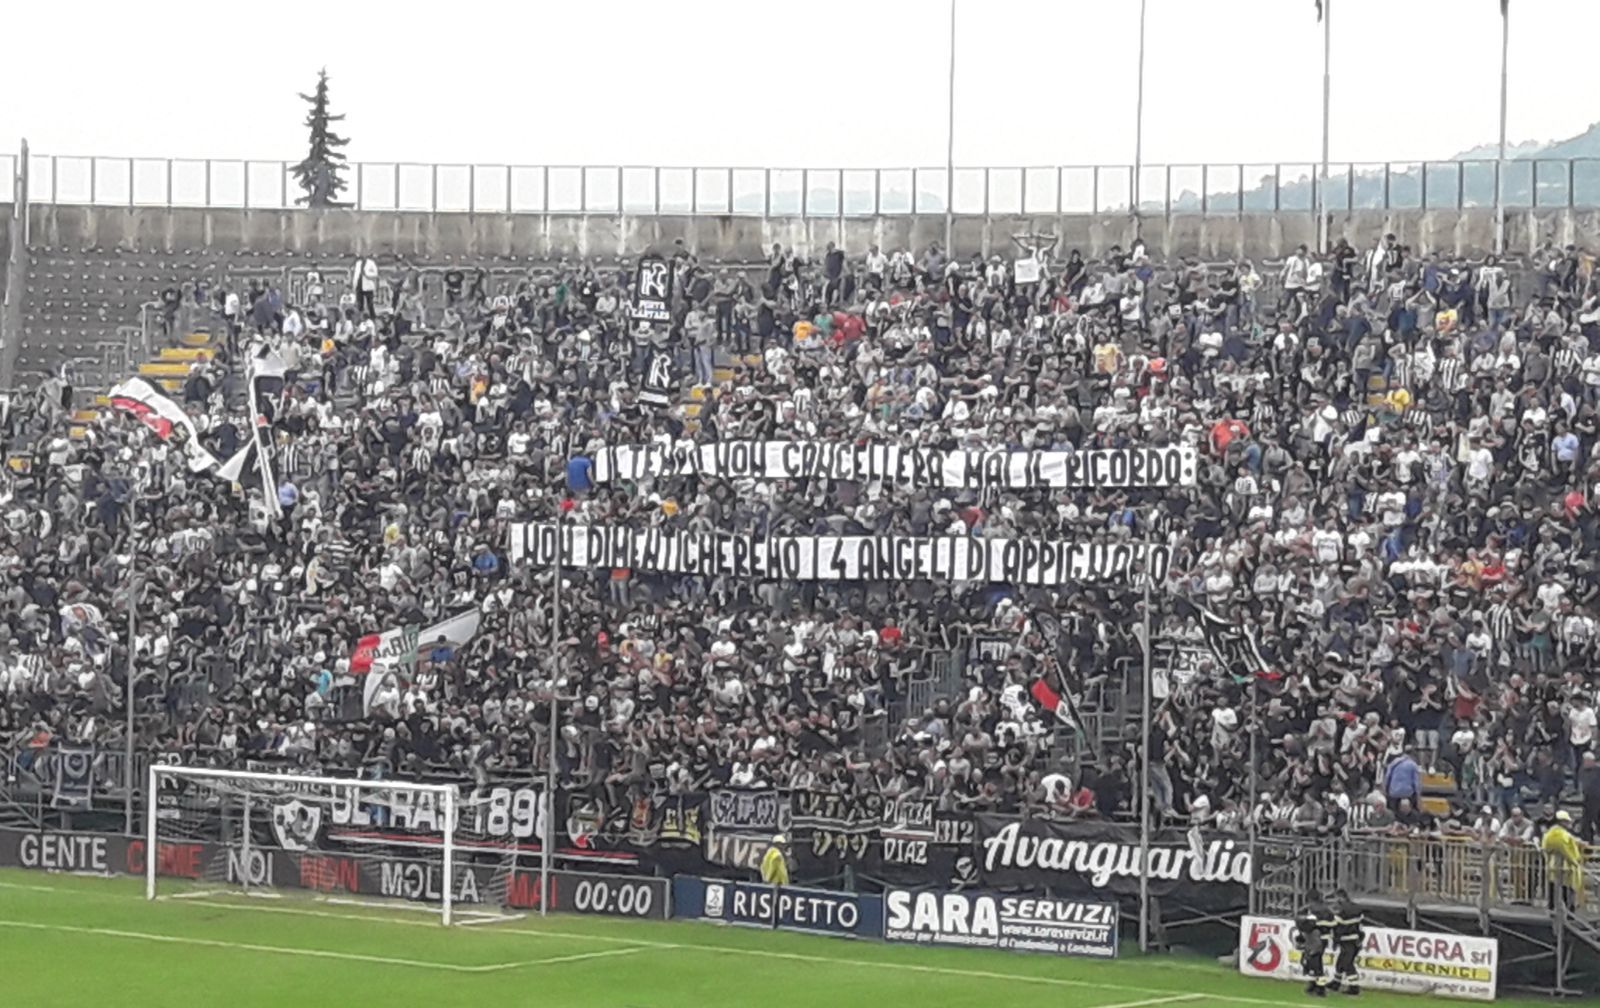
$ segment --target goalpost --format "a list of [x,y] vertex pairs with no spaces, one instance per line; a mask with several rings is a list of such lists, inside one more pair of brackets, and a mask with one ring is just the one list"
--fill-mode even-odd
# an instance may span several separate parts
[[[146,897],[156,900],[161,876],[172,873],[231,891],[271,893],[275,887],[309,889],[328,899],[392,898],[436,908],[443,925],[508,919],[508,889],[516,883],[517,851],[477,851],[463,859],[459,836],[464,818],[471,819],[477,799],[459,794],[455,786],[391,780],[348,779],[152,764],[149,769],[146,797]],[[376,824],[422,824],[394,847],[361,831],[333,832],[334,821],[351,822]]]

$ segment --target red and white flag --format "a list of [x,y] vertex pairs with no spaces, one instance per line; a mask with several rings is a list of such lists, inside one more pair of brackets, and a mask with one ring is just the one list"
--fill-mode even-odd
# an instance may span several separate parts
[[176,444],[185,454],[190,471],[199,472],[217,467],[220,463],[200,442],[198,432],[192,420],[182,407],[142,378],[132,377],[113,387],[109,393],[110,405],[136,417],[163,440]]
[[350,673],[354,676],[366,676],[364,687],[364,709],[370,710],[373,696],[386,672],[398,666],[415,663],[419,655],[426,655],[441,646],[453,649],[461,648],[476,634],[482,615],[476,610],[470,610],[422,629],[412,626],[365,635],[357,641],[350,658]]

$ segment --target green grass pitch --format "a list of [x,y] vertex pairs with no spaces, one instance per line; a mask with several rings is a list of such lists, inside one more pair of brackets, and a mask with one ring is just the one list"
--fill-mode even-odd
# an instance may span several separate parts
[[[1247,979],[1211,961],[1190,957],[1127,955],[1113,962],[979,950],[906,946],[687,922],[653,922],[560,915],[446,929],[421,912],[317,902],[294,894],[270,900],[228,894],[144,901],[142,880],[46,874],[0,869],[0,1005],[141,1008],[160,1006],[394,1006],[400,1008],[535,1006],[598,1008],[1006,1008],[1035,1004],[1061,1008],[1240,1008],[1307,1003],[1297,985]],[[1416,997],[1368,993],[1351,1002],[1366,1008],[1419,1004]]]

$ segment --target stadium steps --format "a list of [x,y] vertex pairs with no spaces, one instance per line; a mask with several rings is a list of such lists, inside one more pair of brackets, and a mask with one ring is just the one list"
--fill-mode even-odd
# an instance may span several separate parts
[[1436,771],[1424,771],[1421,776],[1422,797],[1419,803],[1420,807],[1429,814],[1441,818],[1449,815],[1451,811],[1451,801],[1458,793],[1456,780],[1451,773]]
[[147,361],[139,365],[136,373],[142,377],[151,378],[173,378],[182,379],[188,376],[192,362],[185,360],[174,360],[159,359],[151,361]]
[[[1568,913],[1565,920],[1566,932],[1568,936],[1576,938],[1595,952],[1600,953],[1600,926],[1593,921],[1585,920],[1579,913]],[[1586,884],[1594,884],[1595,878],[1585,877]]]
[[209,334],[203,333],[186,334],[182,339],[186,341],[198,337],[202,338],[207,342],[200,344],[192,344],[186,343],[182,346],[161,348],[158,356],[160,362],[181,362],[190,363],[200,361],[207,361],[213,358],[215,352],[209,345]]
[[[142,362],[135,371],[169,393],[182,392],[183,377],[170,377],[175,372],[186,377],[193,362],[211,360],[214,354],[209,333],[199,331],[186,334],[179,339],[180,345],[159,348],[156,359]],[[109,397],[103,393],[93,396],[92,406],[79,408],[72,412],[68,435],[71,440],[81,440],[86,436],[89,425],[98,420],[110,403]]]
[[[764,356],[758,353],[746,354],[732,354],[719,349],[714,357],[713,380],[718,385],[735,379],[738,367],[759,368],[764,364]],[[714,387],[697,384],[690,386],[680,402],[687,420],[686,427],[692,432],[698,430],[698,419],[706,402],[714,396]]]

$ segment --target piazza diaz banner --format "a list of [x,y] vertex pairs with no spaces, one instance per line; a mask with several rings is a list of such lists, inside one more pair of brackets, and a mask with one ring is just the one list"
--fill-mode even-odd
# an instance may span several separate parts
[[1088,581],[1118,581],[1137,585],[1146,573],[1159,585],[1170,569],[1171,550],[1165,545],[1136,542],[1071,541],[940,536],[761,536],[606,525],[557,525],[553,523],[514,523],[510,530],[510,556],[513,564],[552,568],[559,556],[563,566],[578,568],[623,568],[646,572],[795,581],[882,581],[989,582],[1049,586]]
[[1190,446],[1124,448],[1077,451],[981,450],[943,450],[898,445],[799,441],[725,441],[705,444],[688,443],[609,446],[595,453],[593,479],[600,483],[658,477],[694,476],[731,479],[787,480],[817,477],[856,481],[883,481],[905,486],[950,489],[1030,489],[1159,488],[1194,485],[1197,474],[1197,450]]

